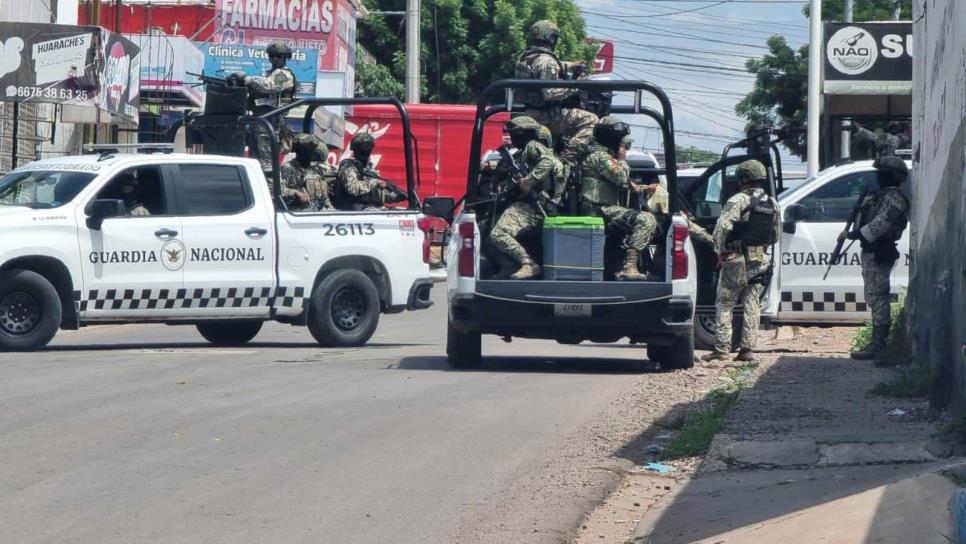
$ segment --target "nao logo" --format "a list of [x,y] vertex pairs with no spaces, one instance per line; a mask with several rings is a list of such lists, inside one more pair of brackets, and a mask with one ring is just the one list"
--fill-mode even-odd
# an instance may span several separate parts
[[854,27],[846,27],[837,31],[830,39],[827,46],[827,56],[832,66],[838,71],[847,75],[859,75],[869,70],[875,63],[878,57],[878,45],[874,37],[862,28]]

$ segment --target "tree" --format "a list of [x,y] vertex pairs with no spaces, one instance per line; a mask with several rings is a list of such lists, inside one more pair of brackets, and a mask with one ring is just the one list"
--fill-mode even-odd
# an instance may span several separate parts
[[[756,77],[752,91],[736,105],[735,110],[738,115],[748,120],[748,127],[765,124],[784,129],[803,131],[807,115],[807,103],[808,45],[803,46],[796,51],[789,47],[784,37],[775,35],[766,40],[769,52],[759,59],[747,59],[745,68]],[[854,20],[858,22],[870,20],[891,20],[894,12],[895,0],[854,0]],[[844,0],[823,0],[822,16],[824,21],[838,21],[842,19]],[[792,154],[802,157],[806,156],[806,139],[803,133],[784,141]],[[911,0],[901,0],[901,17],[911,18]],[[807,6],[802,11],[807,16],[809,12]]]
[[[592,59],[594,49],[585,42],[585,23],[573,0],[423,0],[421,10],[421,98],[431,102],[471,103],[486,85],[500,78],[512,77],[516,58],[525,47],[526,32],[532,23],[541,19],[552,19],[561,27],[561,37],[556,50],[562,59]],[[405,74],[405,27],[403,18],[374,14],[359,21],[359,41],[401,86]],[[365,0],[366,8],[372,11],[405,11],[406,0]],[[375,72],[368,67],[357,66],[367,79],[359,81],[367,95],[381,94],[369,84],[376,80],[384,91],[388,82],[383,78],[370,78]]]
[[678,162],[697,163],[713,163],[718,161],[721,157],[721,154],[705,150],[692,146],[688,147],[676,146],[676,157]]

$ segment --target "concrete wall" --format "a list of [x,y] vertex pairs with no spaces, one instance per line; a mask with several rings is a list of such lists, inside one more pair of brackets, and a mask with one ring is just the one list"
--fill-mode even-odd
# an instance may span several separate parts
[[[959,0],[913,0],[914,37],[913,112],[913,134],[920,136],[914,147],[914,190],[911,239],[913,256],[909,297],[914,346],[917,356],[930,362],[938,382],[933,394],[937,407],[951,400],[955,408],[966,409],[966,362],[961,354],[962,345],[966,340],[966,196],[966,50],[966,2]],[[952,389],[940,391],[949,384]]]

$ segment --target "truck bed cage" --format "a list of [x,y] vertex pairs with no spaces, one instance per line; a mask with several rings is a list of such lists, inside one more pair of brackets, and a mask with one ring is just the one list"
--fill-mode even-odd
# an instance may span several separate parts
[[[231,122],[240,127],[250,129],[256,126],[268,139],[272,155],[272,169],[270,174],[273,190],[273,197],[277,205],[284,209],[281,197],[279,154],[280,147],[278,135],[273,124],[272,119],[293,109],[307,106],[303,120],[303,133],[312,134],[313,114],[319,107],[330,106],[347,106],[368,104],[391,105],[399,112],[403,130],[404,153],[406,176],[406,188],[408,196],[408,205],[410,209],[418,209],[419,205],[415,184],[416,181],[413,144],[414,140],[411,133],[409,116],[403,104],[397,99],[389,97],[359,97],[355,98],[306,98],[298,99],[287,105],[259,116],[241,116],[232,118]],[[192,125],[205,120],[206,115],[190,113],[185,115],[183,119],[175,122],[168,130],[168,141],[174,142],[178,130],[184,125],[190,129]],[[225,127],[226,123],[226,115],[211,115],[212,126]],[[191,144],[186,137],[186,144]]]
[[[670,101],[663,89],[654,84],[645,81],[559,80],[554,81],[521,79],[504,79],[492,83],[482,91],[478,100],[475,123],[471,143],[467,183],[467,194],[472,194],[479,177],[481,151],[484,126],[487,120],[495,114],[505,112],[509,113],[526,112],[526,105],[514,101],[515,90],[558,88],[574,89],[581,91],[614,92],[633,92],[634,102],[630,105],[612,105],[611,110],[613,114],[639,114],[648,116],[658,124],[662,132],[664,147],[664,171],[667,181],[669,194],[677,194],[677,182],[676,151],[674,136],[673,114]],[[643,100],[645,92],[659,102],[662,111],[644,105]],[[670,204],[672,213],[679,210],[678,202],[672,197]],[[492,101],[502,95],[504,102],[491,105]]]

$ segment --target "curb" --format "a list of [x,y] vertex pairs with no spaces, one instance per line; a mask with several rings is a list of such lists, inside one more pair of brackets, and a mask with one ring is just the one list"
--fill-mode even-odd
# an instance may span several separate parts
[[954,492],[951,497],[949,503],[949,507],[953,520],[953,526],[955,534],[955,538],[954,542],[957,544],[966,544],[966,489],[961,489]]

